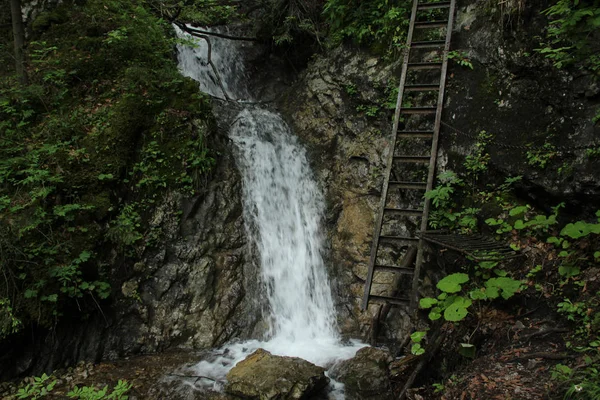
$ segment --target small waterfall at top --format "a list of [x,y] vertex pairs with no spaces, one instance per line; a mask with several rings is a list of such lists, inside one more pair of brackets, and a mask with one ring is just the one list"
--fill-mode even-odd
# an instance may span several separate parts
[[[244,197],[244,215],[250,240],[258,251],[262,284],[268,299],[269,329],[265,341],[253,340],[226,346],[212,362],[202,361],[195,368],[199,375],[222,381],[226,373],[238,362],[258,348],[263,348],[274,354],[299,357],[322,366],[328,366],[336,361],[352,357],[362,345],[356,342],[343,346],[337,328],[333,300],[322,256],[323,240],[320,227],[324,208],[323,197],[312,175],[305,152],[282,119],[276,113],[253,106],[247,106],[238,114],[231,128],[230,136],[237,150],[237,164],[243,177]],[[240,46],[239,42],[211,37],[211,59],[220,76],[215,76],[211,65],[206,64],[207,46],[203,40],[195,40],[198,47],[179,45],[179,65],[183,74],[199,81],[201,90],[223,99],[225,90],[230,98],[247,100],[249,96],[247,89],[242,84],[245,80],[243,62],[236,46]],[[176,28],[179,36],[191,39],[189,35]]]

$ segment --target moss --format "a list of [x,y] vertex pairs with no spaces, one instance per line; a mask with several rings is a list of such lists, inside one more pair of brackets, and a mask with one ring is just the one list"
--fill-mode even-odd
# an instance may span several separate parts
[[33,21],[31,25],[32,31],[37,34],[41,34],[48,29],[54,24],[61,24],[67,21],[67,15],[63,7],[52,11],[40,13]]

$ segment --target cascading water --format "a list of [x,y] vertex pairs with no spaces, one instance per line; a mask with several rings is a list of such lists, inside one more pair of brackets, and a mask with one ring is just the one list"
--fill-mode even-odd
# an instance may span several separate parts
[[[258,348],[264,348],[274,354],[299,357],[322,366],[328,366],[339,360],[351,358],[363,345],[355,341],[348,345],[343,345],[336,326],[335,312],[329,282],[322,257],[323,241],[320,228],[324,207],[322,195],[313,178],[305,152],[282,119],[275,113],[256,107],[247,106],[235,119],[229,134],[237,150],[237,164],[243,177],[244,197],[244,212],[249,238],[258,252],[262,282],[268,300],[269,330],[264,341],[255,340],[229,345],[215,353],[216,358],[211,361],[202,361],[195,368],[197,374],[219,382],[234,365]],[[206,46],[200,40],[196,49],[179,45],[179,65],[183,74],[199,80],[201,89],[216,97],[221,97],[225,90],[231,98],[248,93],[240,84],[243,80],[231,74],[244,72],[236,46],[225,39],[212,38],[212,60],[220,77],[215,77],[212,67],[202,60],[207,54]],[[177,29],[179,36],[188,35]]]

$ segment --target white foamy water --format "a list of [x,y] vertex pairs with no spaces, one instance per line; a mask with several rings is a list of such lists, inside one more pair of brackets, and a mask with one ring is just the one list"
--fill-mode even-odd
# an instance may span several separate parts
[[[240,59],[239,52],[246,45],[241,41],[235,41],[213,36],[207,36],[210,42],[210,47],[207,40],[193,36],[179,28],[177,25],[173,25],[177,36],[189,43],[183,44],[177,44],[179,69],[183,75],[191,78],[199,82],[200,90],[214,97],[224,99],[228,97],[232,99],[248,99],[249,96],[244,84],[246,77],[244,66]],[[203,31],[211,31],[203,27]]]
[[[227,373],[235,364],[260,347],[276,355],[299,357],[324,367],[328,367],[341,360],[353,357],[357,350],[366,346],[356,341],[344,344],[339,334],[329,281],[323,259],[323,240],[321,228],[324,209],[323,196],[315,181],[304,150],[281,117],[273,112],[254,107],[243,109],[235,119],[230,131],[230,137],[236,149],[236,162],[243,178],[244,214],[249,240],[256,250],[260,268],[260,281],[267,299],[267,317],[269,328],[265,338],[230,344],[213,352],[212,355],[192,368],[197,375],[211,378],[197,382],[219,390]],[[198,51],[180,48],[179,61],[184,74],[198,80],[206,78],[206,74],[191,69],[205,69]],[[242,81],[231,78],[232,69],[226,69],[219,72],[231,93],[244,93],[245,89],[239,87]],[[242,71],[240,56],[235,54],[235,47],[213,46],[211,52],[224,51],[229,54],[220,58],[234,60]],[[220,90],[220,87],[212,87],[206,90]]]

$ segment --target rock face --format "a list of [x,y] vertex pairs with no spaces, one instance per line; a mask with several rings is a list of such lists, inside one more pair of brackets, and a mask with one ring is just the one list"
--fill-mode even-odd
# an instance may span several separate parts
[[[478,1],[467,1],[460,4],[452,40],[454,49],[467,55],[473,64],[473,70],[451,63],[443,120],[459,130],[443,129],[441,139],[441,147],[448,156],[450,169],[460,170],[465,155],[472,151],[477,138],[464,135],[476,136],[482,129],[495,136],[488,149],[491,156],[491,170],[501,177],[522,175],[524,184],[520,192],[547,209],[564,200],[575,214],[583,207],[594,208],[600,198],[600,178],[597,171],[600,161],[598,157],[588,157],[585,149],[560,150],[599,142],[600,125],[593,121],[600,104],[600,92],[591,73],[576,69],[559,71],[542,55],[533,50],[540,47],[540,39],[536,37],[542,34],[546,21],[541,12],[547,6],[539,2],[528,3],[522,10],[489,7]],[[536,162],[536,158],[547,157],[547,164],[543,166]],[[549,148],[538,155],[532,149],[544,146]]]
[[74,364],[79,360],[111,360],[133,354],[157,352],[173,346],[198,349],[217,347],[234,337],[246,338],[251,336],[260,317],[251,293],[257,285],[258,274],[247,247],[242,212],[240,179],[228,144],[213,137],[213,146],[221,153],[216,169],[199,195],[190,199],[175,193],[168,193],[151,218],[151,227],[160,228],[163,236],[155,249],[141,249],[141,261],[129,264],[115,259],[113,282],[125,282],[115,289],[115,301],[111,307],[103,307],[103,312],[86,323],[69,324],[68,320],[48,336],[44,331],[34,337],[35,343],[14,343],[12,348],[31,349],[17,355],[5,354],[0,357],[9,357],[11,368],[3,369],[2,373],[11,376],[27,371],[35,376],[59,366]]
[[236,365],[227,375],[227,383],[225,387],[225,392],[244,398],[267,400],[280,400],[308,398],[328,385],[329,380],[324,374],[324,369],[300,358],[275,356],[262,349],[258,349],[244,360]]
[[351,359],[343,361],[336,365],[330,372],[331,377],[345,384],[346,399],[350,400],[388,400],[393,398],[389,376],[389,365],[393,360],[389,353],[382,350],[371,347],[365,347],[358,351],[356,355]]

